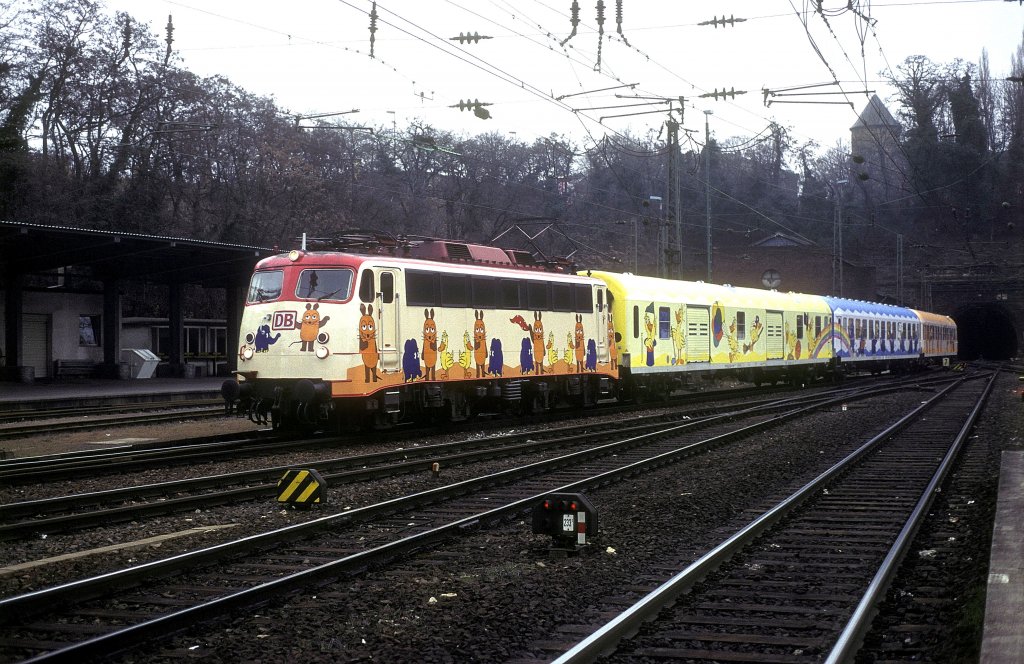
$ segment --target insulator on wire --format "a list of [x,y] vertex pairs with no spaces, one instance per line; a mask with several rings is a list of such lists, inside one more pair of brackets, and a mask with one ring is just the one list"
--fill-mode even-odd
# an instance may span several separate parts
[[491,39],[491,36],[482,36],[475,32],[471,33],[468,32],[464,34],[460,32],[457,37],[450,37],[449,40],[456,41],[460,43],[477,43],[482,39]]
[[572,28],[571,32],[560,44],[560,46],[564,46],[567,42],[577,34],[577,27],[580,22],[579,15],[579,5],[578,0],[573,0],[571,7],[571,16],[570,21]]
[[370,23],[369,27],[370,37],[370,57],[374,59],[375,33],[377,30],[377,23],[378,17],[375,0],[372,4],[370,15]]

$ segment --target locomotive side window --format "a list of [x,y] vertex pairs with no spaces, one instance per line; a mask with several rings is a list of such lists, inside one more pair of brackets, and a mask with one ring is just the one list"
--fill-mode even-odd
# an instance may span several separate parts
[[442,306],[447,306],[466,307],[469,303],[469,299],[468,278],[464,275],[453,275],[441,274],[441,302]]
[[796,320],[797,334],[797,339],[804,339],[804,317],[802,314],[797,316]]
[[550,302],[551,301],[550,294],[549,283],[537,281],[529,281],[527,289],[527,305],[529,309],[545,311],[551,309]]
[[[604,293],[603,289],[598,289],[597,294],[597,300],[598,310],[601,311],[603,310],[603,305]],[[577,298],[578,298],[581,293],[577,292]],[[577,307],[579,305],[579,300],[577,299]]]
[[815,317],[815,338],[820,337],[821,333],[822,323],[821,315]]
[[745,312],[739,310],[736,314],[736,340],[743,340],[746,338],[745,331],[746,326],[745,321]]
[[253,274],[250,284],[247,300],[248,303],[257,303],[274,300],[278,299],[281,295],[284,277],[283,271],[269,271],[267,272],[257,272]]
[[[573,286],[574,296],[574,311],[578,313],[593,313],[593,290],[589,284],[578,284]],[[603,291],[598,289],[598,309],[601,310],[601,303]]]
[[521,307],[520,286],[520,282],[508,279],[501,279],[498,283],[498,296],[497,303],[501,308],[512,309],[517,309]]
[[493,309],[497,304],[497,284],[496,280],[490,278],[476,277],[471,277],[472,304],[474,308]]
[[571,284],[555,283],[551,285],[552,299],[552,310],[563,312],[573,311]]
[[439,290],[436,273],[411,270],[406,274],[406,298],[409,306],[439,306]]
[[295,291],[296,298],[323,300],[347,300],[351,295],[351,290],[353,273],[349,270],[343,269],[305,269],[300,272]]
[[633,310],[633,339],[639,338],[640,326],[639,317],[639,307],[634,305]]
[[368,269],[364,269],[361,274],[361,281],[359,291],[359,296],[361,301],[367,303],[373,303],[375,298],[375,284],[374,273]]

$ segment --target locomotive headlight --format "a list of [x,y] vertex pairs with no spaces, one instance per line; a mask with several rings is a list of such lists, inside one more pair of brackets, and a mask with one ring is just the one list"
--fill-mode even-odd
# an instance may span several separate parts
[[288,254],[289,260],[293,262],[297,261],[301,258],[302,254],[301,250],[293,249]]
[[316,356],[320,359],[326,359],[330,353],[329,349],[323,346],[319,346],[315,352]]
[[254,349],[250,347],[245,347],[242,353],[242,359],[247,360],[251,360],[254,354]]

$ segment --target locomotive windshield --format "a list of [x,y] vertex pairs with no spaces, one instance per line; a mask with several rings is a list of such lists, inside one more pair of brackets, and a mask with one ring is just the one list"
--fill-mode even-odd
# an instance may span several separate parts
[[346,269],[324,269],[306,269],[301,271],[296,286],[296,297],[304,299],[329,300],[347,300],[351,295],[351,288],[353,280],[353,271]]
[[281,295],[284,276],[282,271],[255,272],[251,280],[247,300],[248,303],[257,303],[274,300],[278,299]]

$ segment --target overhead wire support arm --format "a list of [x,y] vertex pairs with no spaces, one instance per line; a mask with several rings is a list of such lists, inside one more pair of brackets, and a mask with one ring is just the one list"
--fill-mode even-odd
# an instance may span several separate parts
[[636,87],[640,83],[634,83],[632,84],[625,84],[604,88],[562,95],[554,98],[557,101],[561,101],[567,98],[586,94],[590,94],[624,88],[625,87],[632,89]]

